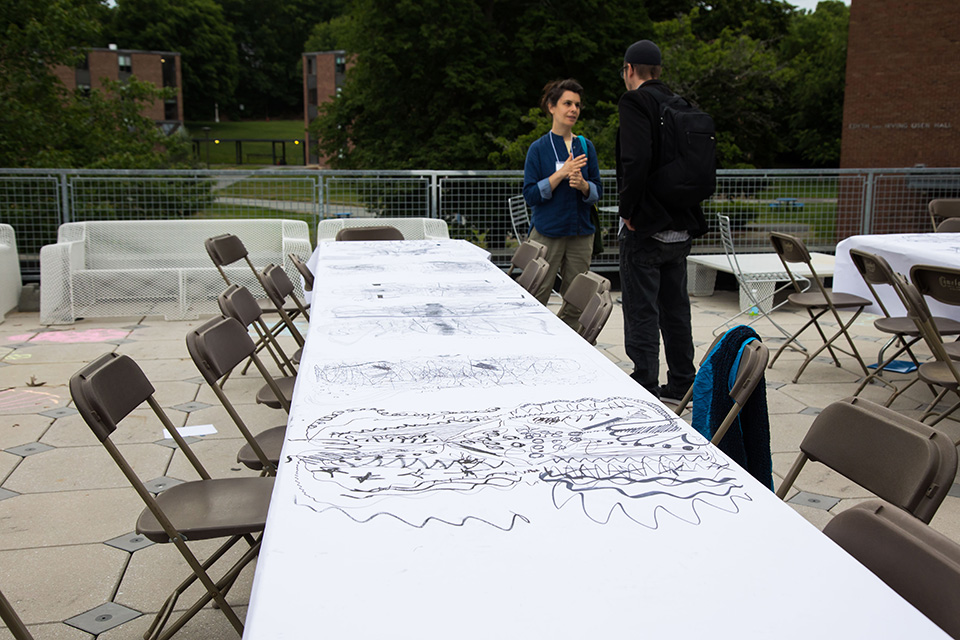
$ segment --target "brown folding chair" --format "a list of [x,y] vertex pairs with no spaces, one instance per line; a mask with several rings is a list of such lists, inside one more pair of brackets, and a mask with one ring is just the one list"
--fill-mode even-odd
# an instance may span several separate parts
[[309,269],[300,257],[295,254],[291,253],[288,256],[294,266],[303,278],[304,280],[304,291],[312,291],[315,282],[313,273]]
[[258,336],[258,342],[266,342],[266,347],[279,367],[281,374],[295,376],[297,372],[294,363],[299,361],[296,352],[293,357],[288,356],[278,339],[262,319],[262,311],[256,300],[246,287],[234,284],[229,287],[218,296],[218,305],[223,316],[233,318],[246,327],[253,326]]
[[580,328],[578,332],[590,345],[596,345],[598,337],[610,316],[612,311],[613,303],[609,290],[596,293],[592,296],[579,317]]
[[941,233],[960,233],[960,218],[948,218],[939,223],[936,228],[936,232]]
[[[900,286],[901,281],[884,258],[858,249],[850,249],[850,257],[877,303],[883,315],[874,321],[874,326],[880,331],[891,335],[890,339],[879,352],[877,366],[875,370],[863,379],[853,395],[857,396],[872,380],[876,380],[893,389],[884,406],[890,406],[895,399],[920,379],[915,375],[911,381],[901,388],[880,377],[885,368],[905,352],[917,368],[921,365],[910,348],[921,339],[920,330],[910,316],[891,316],[876,289],[875,285],[884,285],[891,286],[906,309],[907,304]],[[947,318],[937,317],[932,319],[942,335],[960,335],[960,322]],[[899,342],[900,346],[891,356],[884,358],[883,354],[894,342]]]
[[13,636],[14,640],[35,640],[10,603],[6,598],[2,592],[0,592],[0,617]]
[[[246,565],[257,557],[260,546],[259,534],[263,533],[274,478],[259,477],[212,479],[155,399],[153,387],[137,364],[129,356],[107,353],[71,376],[69,386],[74,403],[82,418],[106,449],[146,505],[136,523],[136,532],[156,543],[173,543],[192,570],[192,575],[182,582],[166,600],[144,637],[157,640],[169,638],[212,599],[239,634],[243,634],[243,624],[225,598],[226,592]],[[121,421],[146,401],[202,479],[172,486],[156,496],[151,494],[111,438]],[[180,595],[199,578],[206,590],[205,594],[165,630],[166,625]],[[242,539],[250,546],[243,556],[214,583],[208,572],[225,553]],[[202,564],[187,543],[216,538],[227,540]]]
[[932,226],[935,231],[940,231],[939,225],[937,219],[941,218],[945,219],[960,218],[960,199],[937,199],[931,200],[928,204],[928,210],[930,214]]
[[578,311],[583,312],[595,294],[610,291],[611,285],[610,280],[596,273],[588,271],[575,276],[562,296],[562,303],[556,315],[563,317],[563,314],[568,307],[572,307]]
[[929,522],[953,485],[957,470],[957,449],[943,432],[877,404],[861,398],[848,398],[831,404],[818,415],[800,444],[800,453],[777,491],[777,496],[783,499],[796,479],[807,460],[820,462],[881,498],[908,511],[924,522]]
[[[815,327],[823,342],[821,347],[808,353],[793,379],[795,384],[810,362],[826,349],[829,353],[837,367],[842,367],[834,350],[853,356],[866,376],[870,373],[858,352],[849,331],[850,327],[870,301],[862,297],[850,294],[828,292],[821,279],[814,268],[810,254],[802,241],[790,235],[774,232],[770,234],[771,241],[790,279],[795,291],[788,296],[788,301],[805,309],[810,319],[805,324],[782,344],[769,364],[770,369],[786,347],[797,341],[798,337],[811,325]],[[805,263],[811,274],[810,280],[815,283],[818,291],[806,293],[800,283],[801,279],[792,274],[789,264]],[[831,313],[840,328],[828,339],[818,320],[827,313]],[[848,353],[834,343],[842,334],[851,348]],[[855,312],[845,323],[838,313],[842,310]]]
[[918,369],[918,377],[924,382],[942,389],[921,416],[922,422],[932,415],[936,416],[931,425],[936,424],[960,408],[960,401],[943,411],[936,413],[936,406],[950,391],[960,397],[960,365],[956,361],[960,356],[957,343],[945,344],[923,296],[927,295],[944,304],[960,305],[960,269],[915,264],[911,269],[912,284],[903,282],[902,289],[908,310],[936,361],[922,363]]
[[516,281],[519,285],[532,294],[535,294],[545,279],[550,266],[544,258],[534,258],[528,265],[517,279]]
[[[309,322],[309,314],[305,305],[295,294],[295,286],[283,270],[272,264],[266,267],[260,275],[265,289],[286,327],[302,350],[305,340],[295,324],[294,319],[299,316],[303,316]],[[287,311],[288,301],[292,301],[295,311],[291,312]]]
[[402,233],[395,227],[387,225],[380,226],[358,227],[346,227],[339,230],[336,235],[335,240],[338,241],[401,241],[405,239]]
[[903,510],[881,500],[870,500],[847,509],[831,519],[823,529],[824,533],[907,601],[952,637],[960,637],[960,544],[948,538]]
[[[721,441],[764,376],[764,372],[769,358],[769,350],[759,339],[745,343],[735,378],[734,384],[728,393],[734,403],[711,438],[711,442],[716,445]],[[693,395],[692,384],[675,410],[677,415],[681,415],[686,409]],[[726,332],[716,338],[708,349],[700,364],[703,364],[726,334]]]
[[[268,383],[260,392],[270,393],[277,406],[289,411],[289,395],[292,391],[292,385],[273,379],[254,352],[254,343],[239,322],[231,318],[214,318],[188,333],[186,337],[187,349],[196,366],[247,442],[239,451],[237,460],[249,468],[262,471],[271,475],[276,473],[286,429],[286,424],[270,428],[254,436],[222,389],[220,381],[249,356],[254,358],[254,363]],[[281,384],[290,387],[285,391],[281,388]],[[259,402],[261,393],[257,393]]]
[[531,261],[537,258],[544,258],[546,254],[547,246],[532,240],[525,240],[519,245],[511,259],[510,265],[507,271],[507,275],[511,275],[515,269],[522,272]]

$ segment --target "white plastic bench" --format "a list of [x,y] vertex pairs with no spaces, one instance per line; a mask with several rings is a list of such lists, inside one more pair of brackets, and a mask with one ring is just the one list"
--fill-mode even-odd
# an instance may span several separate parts
[[13,227],[7,224],[0,224],[0,322],[3,322],[6,313],[18,307],[22,285],[18,251]]
[[[40,321],[44,324],[69,324],[82,317],[105,317],[162,315],[167,319],[191,319],[203,314],[219,313],[217,296],[227,287],[204,248],[205,238],[232,232],[243,241],[253,263],[260,269],[270,263],[283,266],[295,283],[300,281],[288,256],[291,252],[304,259],[312,253],[307,223],[301,221],[278,219],[226,220],[222,219],[186,220],[134,220],[67,223],[59,227],[57,244],[41,248],[41,302]],[[226,268],[231,281],[249,288],[257,295],[265,295],[246,262]]]
[[317,241],[322,242],[334,241],[338,232],[344,228],[379,226],[391,226],[397,228],[403,235],[405,240],[440,239],[449,238],[447,223],[441,219],[413,217],[407,218],[348,218],[323,220],[319,223]]

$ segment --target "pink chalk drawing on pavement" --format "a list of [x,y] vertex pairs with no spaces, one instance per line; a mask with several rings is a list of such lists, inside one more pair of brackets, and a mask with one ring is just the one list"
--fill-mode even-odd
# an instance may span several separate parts
[[32,413],[56,407],[62,404],[64,399],[54,393],[39,390],[14,388],[0,391],[0,414],[9,414]]
[[109,329],[86,329],[84,330],[74,330],[21,334],[7,337],[7,342],[19,342],[63,344],[86,343],[107,342],[125,339],[129,334],[129,330]]

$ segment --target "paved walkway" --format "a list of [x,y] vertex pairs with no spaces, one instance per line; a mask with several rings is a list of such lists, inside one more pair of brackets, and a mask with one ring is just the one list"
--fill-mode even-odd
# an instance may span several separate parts
[[[85,363],[112,349],[138,360],[157,390],[157,398],[178,426],[214,424],[217,430],[192,446],[215,477],[251,475],[234,460],[242,439],[209,389],[204,386],[185,349],[184,336],[197,322],[166,322],[159,318],[92,319],[67,327],[43,328],[36,315],[11,313],[0,326],[0,587],[38,639],[126,639],[140,637],[169,591],[186,575],[186,567],[171,545],[145,545],[131,531],[143,505],[72,407],[67,386],[68,378]],[[860,376],[849,357],[841,370],[824,361],[812,363],[797,385],[791,383],[799,357],[788,351],[766,375],[774,465],[778,483],[795,458],[800,440],[821,408],[852,393]],[[143,478],[196,478],[183,456],[163,440],[160,428],[145,409],[137,411],[116,439]],[[869,497],[869,493],[815,464],[808,464],[791,493],[805,492],[793,506],[807,521],[820,528],[835,514]],[[714,296],[693,299],[694,332],[700,358],[712,339],[712,329],[736,310],[736,293],[718,291]],[[230,378],[225,388],[255,431],[284,422],[282,414],[252,403],[258,381],[250,375]],[[220,612],[207,608],[176,637],[184,639],[213,640],[237,637]],[[611,360],[629,372],[622,345],[622,319],[618,304],[597,345]],[[941,506],[931,525],[960,542],[960,486]],[[873,329],[869,315],[856,323],[857,344],[866,359],[873,358],[886,339]],[[894,408],[916,417],[930,393],[917,384]],[[253,573],[252,567],[246,570],[228,597],[244,615]],[[798,313],[781,310],[775,316],[785,327],[798,327],[803,320]],[[884,390],[877,385],[864,391],[867,398],[883,399]],[[762,336],[774,336],[774,330],[762,320],[756,324]],[[960,424],[948,420],[944,429],[954,437],[960,433]],[[181,600],[182,606],[192,603],[195,587]],[[0,628],[0,639],[10,637],[8,630]]]

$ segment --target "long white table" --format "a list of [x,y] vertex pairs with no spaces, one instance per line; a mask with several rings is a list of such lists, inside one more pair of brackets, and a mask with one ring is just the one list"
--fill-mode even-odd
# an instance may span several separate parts
[[[833,291],[855,294],[873,300],[871,293],[850,258],[850,249],[854,248],[879,255],[885,258],[894,271],[909,277],[910,268],[917,264],[954,267],[960,267],[960,233],[921,233],[917,234],[885,234],[852,236],[840,242],[837,246]],[[890,286],[876,287],[890,315],[906,315],[906,310]],[[942,304],[927,298],[928,305],[934,315],[960,320],[960,308]],[[881,315],[879,307],[875,303],[864,310],[870,313]]]
[[246,622],[246,639],[364,638],[522,638],[683,637],[687,638],[944,637],[941,631],[679,419],[467,244],[451,240],[324,244],[315,259],[316,283],[309,330]]

